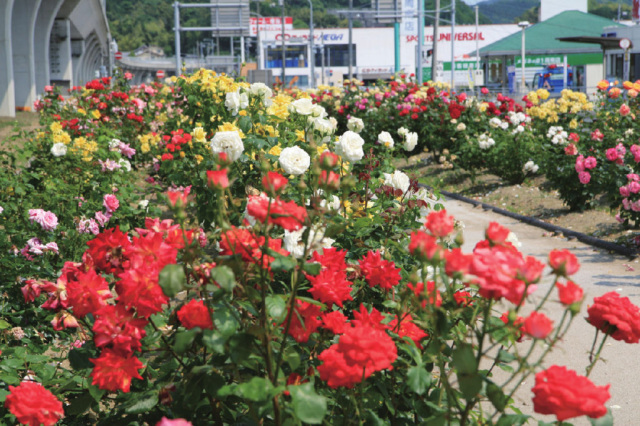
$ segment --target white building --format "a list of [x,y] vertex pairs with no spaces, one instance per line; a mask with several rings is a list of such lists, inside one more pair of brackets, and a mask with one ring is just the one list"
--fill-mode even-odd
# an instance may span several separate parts
[[[352,34],[354,59],[352,65],[353,77],[363,80],[375,80],[379,78],[387,78],[395,72],[394,28],[354,28]],[[348,28],[318,29],[314,30],[315,63],[316,84],[339,84],[348,74],[348,45],[349,39]],[[518,24],[506,25],[480,25],[477,32],[475,25],[455,25],[455,36],[456,84],[467,85],[471,74],[470,70],[475,66],[475,57],[476,47],[481,48],[503,38],[519,31]],[[285,30],[286,58],[286,82],[298,76],[297,84],[300,87],[308,87],[310,80],[310,50],[308,29]],[[262,31],[259,38],[262,51],[260,69],[272,69],[274,76],[280,76],[282,63],[282,33],[278,31]],[[400,71],[410,74],[416,71],[417,36],[404,34],[400,40]],[[441,26],[439,30],[438,53],[438,62],[444,62],[444,81],[451,81],[450,67],[452,50],[452,34],[450,26]],[[433,27],[425,27],[425,49],[431,49],[433,42]]]

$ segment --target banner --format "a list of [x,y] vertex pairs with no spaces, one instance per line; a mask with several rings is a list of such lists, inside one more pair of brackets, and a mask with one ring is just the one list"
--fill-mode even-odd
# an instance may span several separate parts
[[[251,36],[257,36],[258,28],[261,32],[270,31],[276,32],[282,30],[282,17],[263,17],[257,18],[252,16],[249,21],[250,25],[250,32]],[[285,17],[285,30],[293,30],[293,17]]]

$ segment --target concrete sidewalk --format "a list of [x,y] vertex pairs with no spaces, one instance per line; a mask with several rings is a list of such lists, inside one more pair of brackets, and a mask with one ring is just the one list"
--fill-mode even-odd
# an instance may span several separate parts
[[[484,239],[484,231],[489,223],[495,221],[512,230],[521,243],[520,249],[523,254],[533,256],[546,264],[549,252],[554,249],[569,249],[577,256],[581,266],[580,271],[572,277],[575,282],[584,288],[585,298],[580,314],[575,317],[567,335],[547,356],[544,368],[554,365],[565,366],[583,376],[589,363],[588,356],[594,338],[595,328],[585,321],[587,308],[596,297],[610,291],[615,291],[631,300],[635,305],[640,306],[640,261],[609,254],[574,240],[570,241],[562,237],[555,237],[545,230],[522,223],[514,219],[483,210],[455,200],[446,200],[443,204],[451,215],[465,224],[463,252],[470,252],[478,241]],[[640,345],[613,340],[609,337],[602,352],[602,358],[596,365],[589,378],[598,386],[610,384],[611,397],[606,406],[611,409],[616,425],[640,425]],[[531,389],[534,383],[534,376],[530,375],[519,387],[515,396],[516,404],[525,414],[533,414],[532,395]],[[553,291],[543,310],[557,324],[560,320],[564,308],[557,301],[557,292]],[[545,275],[535,294],[542,297],[552,282],[546,269]],[[555,416],[536,415],[536,419],[550,422],[555,421]],[[585,416],[569,421],[574,424],[589,424]],[[507,302],[496,308],[505,311],[512,305]],[[529,347],[530,341],[523,341],[522,352]]]

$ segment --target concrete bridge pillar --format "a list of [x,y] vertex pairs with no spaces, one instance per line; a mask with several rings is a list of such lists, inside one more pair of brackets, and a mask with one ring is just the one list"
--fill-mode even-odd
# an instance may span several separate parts
[[49,53],[51,31],[58,11],[65,0],[48,0],[41,3],[36,20],[35,28],[37,29],[34,34],[34,56],[36,75],[36,93],[42,93],[45,86],[51,84],[50,73]]
[[32,108],[37,96],[35,78],[34,38],[36,18],[40,6],[41,0],[20,0],[14,4],[12,15],[12,39],[13,61],[13,72],[15,88],[15,106],[19,108],[29,107]]
[[15,91],[13,75],[13,64],[11,34],[12,23],[11,22],[14,0],[5,0],[0,6],[3,10],[0,11],[0,102],[0,116],[15,117]]

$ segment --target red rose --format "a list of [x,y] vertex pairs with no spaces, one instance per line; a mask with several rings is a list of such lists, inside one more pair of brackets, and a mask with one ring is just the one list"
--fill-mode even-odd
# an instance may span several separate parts
[[542,313],[536,312],[534,311],[525,319],[524,324],[524,332],[528,335],[537,339],[544,339],[550,334],[553,329],[553,321],[548,318],[547,316]]
[[580,265],[575,255],[565,249],[561,250],[552,250],[549,254],[549,264],[553,270],[555,274],[565,276],[574,275],[579,269]]
[[433,260],[438,261],[444,257],[444,249],[438,245],[436,238],[421,231],[416,232],[412,232],[410,240],[409,249],[410,253],[422,260],[429,261]]
[[213,324],[209,307],[205,306],[203,301],[192,299],[180,309],[177,313],[178,318],[184,327],[188,329],[192,329],[196,327],[203,329],[213,329]]
[[144,367],[137,357],[133,356],[120,356],[110,349],[104,349],[99,358],[89,360],[95,365],[90,376],[93,378],[92,384],[96,385],[100,388],[114,392],[120,390],[126,393],[130,391],[131,382],[133,378],[142,379],[138,371]]
[[9,393],[6,397],[5,402],[5,407],[14,415],[21,424],[26,424],[30,426],[39,426],[43,424],[46,426],[53,425],[59,421],[64,415],[62,403],[53,394],[38,383],[29,381],[25,381],[16,386],[9,386]]
[[558,421],[586,415],[593,418],[603,417],[608,411],[604,404],[610,397],[609,389],[610,385],[602,386],[596,386],[587,378],[579,375],[575,372],[564,367],[554,365],[536,375],[535,385],[532,389],[534,394],[533,403],[535,412],[542,414],[551,414],[556,416]]
[[340,185],[340,176],[336,172],[323,170],[320,175],[318,181],[318,185],[323,189],[331,191],[334,191],[338,189]]
[[327,382],[328,386],[335,388],[342,386],[349,388],[367,378],[377,371],[385,369],[392,369],[392,364],[397,357],[397,349],[392,339],[385,331],[366,325],[349,329],[341,336],[339,342],[321,353],[317,358],[323,363],[317,367],[321,379]]
[[206,173],[209,187],[217,189],[225,189],[229,187],[229,181],[227,173],[229,171],[226,169],[220,169],[222,170],[207,171]]
[[262,182],[263,188],[269,193],[277,193],[281,192],[285,188],[288,183],[288,179],[280,174],[279,173],[270,171],[263,177]]
[[394,262],[382,259],[379,251],[374,252],[370,251],[359,261],[359,265],[365,277],[368,284],[372,287],[378,285],[383,289],[388,290],[397,285],[398,285],[401,279],[400,273],[401,269],[396,267]]
[[615,292],[609,292],[600,297],[594,298],[594,304],[587,309],[588,315],[587,321],[600,330],[610,335],[617,340],[623,340],[628,343],[638,343],[640,340],[640,310],[637,306],[633,305],[627,297],[621,297]]
[[454,218],[447,214],[446,210],[442,210],[438,211],[434,211],[430,212],[426,219],[425,226],[431,233],[434,236],[440,238],[445,237],[450,234],[454,231]]
[[485,232],[486,239],[490,241],[493,244],[502,244],[507,240],[510,230],[502,226],[496,222],[491,222]]
[[508,312],[504,312],[500,318],[502,322],[508,326],[511,326],[515,331],[515,336],[517,341],[521,343],[524,332],[524,318],[517,315],[511,324]]
[[320,156],[319,161],[320,167],[324,170],[331,170],[337,165],[339,160],[339,156],[335,154],[328,151],[324,151]]
[[568,280],[564,286],[559,282],[555,283],[557,288],[560,301],[563,305],[571,305],[577,302],[581,302],[584,296],[583,289],[572,281]]

